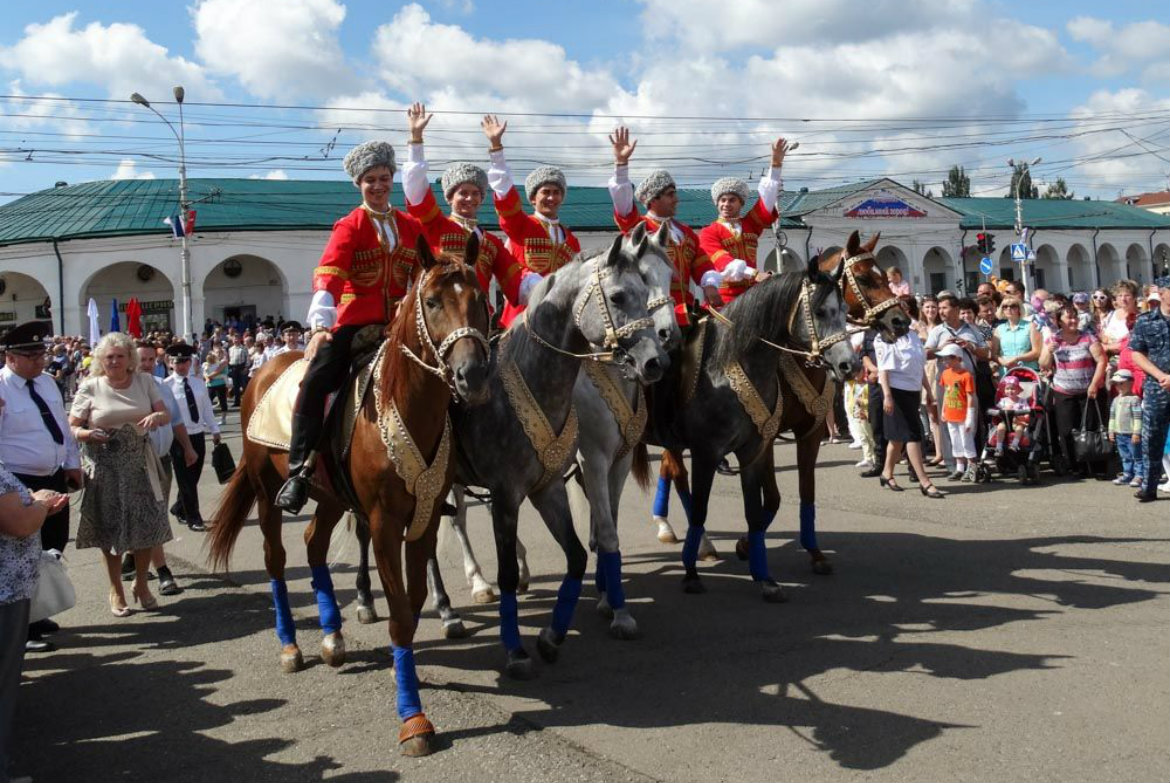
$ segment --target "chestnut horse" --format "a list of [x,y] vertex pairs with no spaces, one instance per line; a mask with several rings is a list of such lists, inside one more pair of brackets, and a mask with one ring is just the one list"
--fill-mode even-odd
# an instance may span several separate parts
[[[378,572],[390,606],[389,630],[394,652],[401,750],[406,755],[427,755],[434,729],[421,709],[412,645],[418,617],[427,596],[426,564],[434,553],[438,516],[454,475],[453,438],[447,412],[453,394],[469,405],[485,402],[489,394],[488,309],[474,269],[453,256],[434,257],[424,240],[417,245],[419,262],[408,294],[401,304],[379,352],[370,386],[362,401],[345,466],[357,502],[354,510],[372,538]],[[240,410],[244,438],[242,457],[221,501],[210,537],[210,560],[215,567],[225,567],[251,507],[256,503],[265,543],[265,565],[271,580],[283,669],[292,672],[303,666],[284,580],[285,553],[281,538],[282,511],[272,503],[287,474],[287,453],[246,439],[249,418],[267,389],[302,354],[293,351],[266,363],[247,388]],[[326,561],[331,532],[349,504],[337,495],[315,487],[310,495],[318,504],[304,535],[323,632],[322,657],[332,667],[343,665],[345,654],[340,615]],[[478,240],[472,234],[463,258],[477,256]],[[416,500],[423,503],[416,517]]]

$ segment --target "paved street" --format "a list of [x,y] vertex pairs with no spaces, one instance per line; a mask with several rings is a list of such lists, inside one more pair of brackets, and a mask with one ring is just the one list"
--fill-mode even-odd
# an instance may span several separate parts
[[[771,567],[790,593],[786,605],[764,604],[731,546],[743,527],[737,479],[718,477],[709,528],[726,559],[703,566],[706,595],[682,594],[678,547],[658,544],[649,521],[649,499],[630,483],[622,502],[626,590],[643,638],[626,643],[609,639],[588,584],[560,661],[529,683],[503,680],[494,606],[471,605],[452,536],[440,540],[448,587],[474,634],[463,641],[442,641],[433,612],[425,613],[418,654],[424,707],[440,732],[438,753],[421,761],[398,756],[393,679],[385,624],[358,625],[351,604],[356,542],[345,530],[336,533],[331,552],[351,656],[339,671],[320,664],[314,603],[300,538],[306,519],[286,522],[291,594],[307,670],[282,675],[258,528],[250,524],[239,541],[229,575],[208,574],[202,536],[177,527],[169,558],[186,593],[161,601],[163,610],[118,620],[107,612],[103,570],[94,551],[67,552],[80,601],[60,619],[59,652],[28,657],[17,722],[18,771],[38,780],[515,780],[1165,780],[1170,777],[1170,600],[1170,501],[1138,506],[1128,490],[1097,482],[978,486],[938,483],[953,492],[944,502],[884,491],[855,475],[856,452],[830,445],[822,453],[819,538],[837,568],[832,576],[814,576],[793,538],[796,522],[794,448],[776,446],[784,505],[769,537]],[[522,630],[533,654],[535,633],[547,621],[564,560],[529,506],[520,520],[533,571],[533,588],[520,602]],[[490,574],[496,567],[486,509],[475,507],[471,535]],[[201,493],[209,513],[219,490],[208,467]],[[239,455],[238,421],[231,415],[228,442]],[[680,533],[684,525],[676,499],[671,517]]]

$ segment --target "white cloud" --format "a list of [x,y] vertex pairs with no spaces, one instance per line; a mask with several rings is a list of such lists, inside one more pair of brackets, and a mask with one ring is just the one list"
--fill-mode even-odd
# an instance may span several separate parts
[[155,179],[156,175],[150,171],[139,172],[136,168],[136,163],[133,159],[127,158],[123,158],[120,162],[118,167],[110,177],[113,180],[148,180]]
[[85,120],[81,107],[73,101],[66,100],[63,96],[49,92],[29,98],[18,79],[9,83],[7,92],[12,98],[0,106],[0,115],[5,116],[8,129],[25,131],[40,130],[65,134],[72,139],[95,132],[94,126]]
[[197,34],[196,52],[211,71],[234,76],[252,94],[266,99],[327,96],[344,92],[354,86],[355,78],[347,65],[337,37],[337,32],[346,15],[346,7],[336,0],[283,0],[277,3],[240,2],[236,0],[202,0],[191,11]]
[[[1119,117],[1118,124],[1124,126],[1128,134],[1118,130],[1080,136],[1074,141],[1079,160],[1075,170],[1063,175],[1070,185],[1079,184],[1078,191],[1088,189],[1106,190],[1111,187],[1132,191],[1163,189],[1169,165],[1166,160],[1165,120],[1154,122],[1139,119],[1152,113],[1170,111],[1170,98],[1158,99],[1141,89],[1129,88],[1112,92],[1103,90],[1095,93],[1082,105],[1073,110],[1070,116],[1080,120],[1082,128],[1102,128],[1101,115]],[[1159,138],[1143,140],[1160,131]],[[1149,149],[1158,150],[1161,157],[1149,153]]]
[[289,178],[288,174],[282,169],[273,169],[264,174],[253,174],[248,176],[248,179],[261,180],[288,180]]
[[1167,43],[1170,39],[1170,25],[1148,20],[1129,24],[1117,29],[1111,21],[1080,15],[1067,23],[1067,30],[1074,39],[1088,43],[1099,53],[1099,59],[1093,64],[1093,70],[1103,76],[1119,76],[1133,69],[1139,69],[1151,62],[1154,69],[1150,76],[1156,78],[1164,73],[1167,61]]
[[11,47],[0,48],[0,66],[14,70],[29,84],[55,86],[76,83],[99,85],[112,97],[124,99],[136,90],[149,98],[168,96],[174,84],[183,84],[192,100],[215,100],[222,96],[207,77],[202,67],[181,57],[171,56],[166,48],[151,41],[142,28],[135,24],[117,23],[105,25],[94,21],[83,28],[75,27],[78,12],[70,12],[56,17],[44,24],[29,24],[24,31],[24,37]]

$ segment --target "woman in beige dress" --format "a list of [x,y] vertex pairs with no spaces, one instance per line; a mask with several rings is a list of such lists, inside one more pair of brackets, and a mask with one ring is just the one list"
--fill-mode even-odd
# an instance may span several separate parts
[[132,590],[135,600],[145,609],[157,608],[157,601],[146,584],[151,548],[172,539],[160,477],[162,466],[146,434],[152,429],[169,424],[170,418],[153,378],[137,372],[136,350],[131,337],[115,332],[105,335],[96,347],[92,375],[83,382],[75,395],[70,413],[70,423],[82,449],[83,463],[88,475],[76,541],[76,548],[99,547],[105,559],[110,586],[109,600],[111,613],[122,618],[130,613],[120,578],[120,554],[133,551],[136,569]]

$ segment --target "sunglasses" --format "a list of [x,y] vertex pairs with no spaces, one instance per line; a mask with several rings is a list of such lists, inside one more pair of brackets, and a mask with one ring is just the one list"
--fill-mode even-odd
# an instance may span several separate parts
[[1005,305],[1005,309],[1014,309],[1019,310],[1021,305],[1017,304],[1008,304],[1010,305]]
[[1093,299],[1097,301],[1107,301],[1108,297],[1104,295],[1095,295],[1094,294]]

